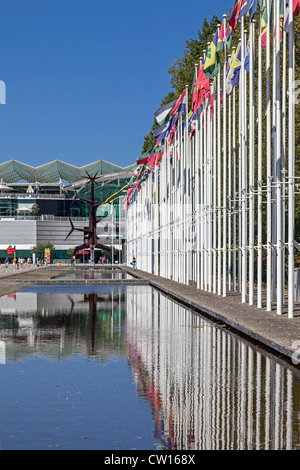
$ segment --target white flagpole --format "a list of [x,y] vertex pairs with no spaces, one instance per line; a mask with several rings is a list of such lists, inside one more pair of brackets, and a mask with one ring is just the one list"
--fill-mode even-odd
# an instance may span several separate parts
[[216,84],[216,80],[214,77],[214,89],[213,87],[214,95],[213,108],[212,112],[213,122],[213,251],[213,292],[216,293],[217,291],[217,287],[216,280],[217,282],[216,272],[217,262],[216,264],[217,259],[216,258],[217,254],[216,250],[217,244],[217,189],[216,185],[217,179],[216,163],[217,159],[217,149],[216,126]]
[[185,141],[185,170],[186,168],[185,175],[185,235],[186,239],[185,248],[186,252],[185,256],[186,260],[186,277],[185,282],[188,286],[189,282],[190,272],[190,227],[188,221],[190,213],[189,214],[190,208],[189,185],[189,171],[191,167],[190,151],[188,135],[188,85],[186,85],[186,103],[185,126],[185,131],[184,135]]
[[259,5],[259,25],[258,48],[258,120],[258,171],[257,175],[258,197],[257,220],[257,246],[258,244],[257,253],[257,307],[262,309],[262,55],[261,32],[261,10]]
[[254,301],[254,49],[255,27],[254,22],[250,22],[250,28],[249,37],[250,41],[249,62],[249,305],[253,305]]
[[221,180],[222,176],[221,169],[221,95],[220,72],[217,78],[217,111],[218,115],[217,116],[217,122],[218,124],[217,128],[217,132],[218,140],[217,138],[218,148],[218,188],[217,192],[218,196],[218,203],[217,201],[218,209],[218,295],[221,295],[221,290],[222,268],[222,254],[221,250],[222,244],[222,223],[221,200]]
[[[233,147],[232,151],[233,163],[233,199],[232,203],[233,211],[233,290],[236,291],[236,235],[237,237],[236,228],[236,123],[236,91],[234,86],[233,91]],[[233,54],[234,56],[234,49]]]
[[276,105],[276,194],[277,216],[277,314],[282,314],[282,255],[281,237],[282,235],[282,226],[281,183],[281,101],[280,97],[281,93],[280,66],[280,0],[275,0],[276,22],[275,56],[276,80],[275,84],[276,88],[275,93]]
[[270,21],[271,19],[270,4],[269,0],[266,1],[267,14],[266,41],[266,123],[267,145],[267,274],[267,301],[266,310],[271,312],[272,306],[272,183],[271,160],[271,112],[270,73]]
[[[226,221],[227,215],[227,173],[226,169],[227,161],[227,148],[226,144],[227,138],[226,110],[226,47],[224,44],[224,53],[223,76],[223,297],[226,297],[227,279],[227,268],[226,270],[227,262],[227,219]],[[226,15],[223,15],[224,31],[226,31]]]
[[241,138],[242,150],[242,172],[241,170],[242,179],[242,247],[242,303],[246,303],[247,283],[247,172],[246,157],[247,159],[246,150],[246,118],[245,114],[246,106],[246,102],[245,83],[246,79],[244,67],[245,49],[244,17],[241,18],[241,36],[242,40],[241,45],[241,58],[240,81],[240,90],[242,97],[242,134]]
[[294,30],[293,7],[293,2],[290,0],[289,4],[289,78],[289,122],[288,147],[289,151],[288,164],[288,318],[294,318],[294,254],[295,210],[294,194],[295,184],[295,132],[295,105],[293,93],[293,89],[295,77],[295,37]]

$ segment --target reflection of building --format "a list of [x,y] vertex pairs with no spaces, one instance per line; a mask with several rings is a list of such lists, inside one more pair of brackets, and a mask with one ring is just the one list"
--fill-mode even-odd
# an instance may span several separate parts
[[126,352],[125,341],[123,334],[123,326],[125,314],[124,294],[121,289],[114,291],[108,289],[98,293],[55,293],[45,293],[21,292],[0,298],[0,345],[4,343],[7,360],[17,361],[23,357],[38,353],[54,360],[66,358],[75,353],[92,355],[96,360],[103,361],[117,350]]
[[[84,242],[83,232],[73,232],[69,239],[65,240],[70,228],[68,216],[71,216],[77,227],[82,228],[86,227],[88,219],[89,207],[84,201],[77,200],[71,205],[76,190],[80,196],[85,197],[90,192],[84,179],[86,171],[92,174],[98,174],[95,196],[97,202],[102,202],[117,192],[119,197],[123,192],[118,192],[126,183],[128,178],[132,173],[133,166],[124,168],[101,160],[79,168],[58,160],[49,163],[36,168],[11,160],[0,165],[0,258],[5,257],[8,245],[15,246],[17,256],[31,257],[30,249],[38,243],[52,242],[56,249],[55,258],[67,259],[66,251]],[[110,204],[98,209],[97,216],[103,219],[99,227],[100,243],[113,245],[120,249],[125,236],[125,225],[120,207],[122,199],[116,198],[113,203],[115,208],[111,217]]]
[[221,325],[213,323],[148,286],[131,286],[119,288],[100,288],[97,292],[68,293],[68,286],[62,286],[65,293],[33,293],[19,292],[13,296],[0,298],[0,343],[5,342],[6,361],[17,361],[36,354],[58,361],[66,360],[75,355],[92,356],[94,361],[115,360],[120,356],[127,357],[131,368],[139,397],[150,405],[155,423],[155,439],[160,441],[162,449],[187,450],[214,450],[297,449],[299,445],[299,399],[300,371],[276,357],[230,332]]

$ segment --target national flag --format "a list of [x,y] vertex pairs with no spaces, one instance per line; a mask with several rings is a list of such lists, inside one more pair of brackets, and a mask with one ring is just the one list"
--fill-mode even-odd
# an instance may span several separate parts
[[197,79],[197,70],[195,65],[194,75],[191,89],[191,95],[193,95],[194,87],[195,84]]
[[249,38],[248,42],[245,55],[244,66],[244,68],[248,73],[250,69],[250,40]]
[[226,74],[226,78],[225,82],[226,88],[226,94],[228,95],[231,93],[232,89],[231,79],[232,77],[230,74],[231,66],[233,62],[235,55],[231,55],[231,57],[229,57],[228,62]]
[[173,119],[169,120],[165,123],[162,125],[157,127],[153,132],[154,138],[155,136],[156,141],[159,141],[164,140],[172,125],[172,120]]
[[256,0],[253,2],[253,6],[251,11],[250,22],[253,22],[254,16],[257,10],[257,6],[258,4],[257,0]]
[[231,50],[232,38],[233,38],[232,29],[229,23],[228,22],[226,29],[225,35],[227,47],[230,51]]
[[[285,0],[285,4],[284,21],[284,25],[283,27],[284,31],[289,32],[289,0]],[[300,0],[293,0],[293,16],[294,18],[299,15],[300,9]]]
[[235,54],[231,62],[229,70],[227,76],[227,89],[231,91],[232,87],[237,85],[237,82],[234,86],[234,83],[237,81],[232,82],[235,76],[238,72],[241,66],[241,51],[240,44],[239,44],[235,52]]
[[207,78],[212,78],[217,75],[217,74],[219,70],[219,55],[216,54],[216,50],[218,39],[218,31],[216,31],[207,52],[205,61],[204,66],[204,73]]
[[151,160],[153,153],[153,146],[151,149],[147,151],[139,157],[136,161],[136,165],[144,164],[148,164],[152,161]]
[[267,14],[267,8],[264,8],[261,15],[261,37],[262,47],[265,48],[266,48],[267,30],[267,19],[268,21]]
[[[247,15],[250,9],[254,2],[253,0],[242,0],[239,15],[238,19],[240,22],[240,20],[243,16]],[[256,0],[255,0],[255,4],[256,2]]]
[[197,112],[201,107],[205,98],[209,96],[210,92],[210,82],[208,78],[206,78],[206,77],[203,70],[203,65],[201,68],[199,65],[197,81],[195,82],[192,104],[192,108],[193,112],[197,114]]
[[242,0],[235,0],[231,13],[230,19],[229,20],[229,24],[231,27],[233,32],[235,32],[235,31],[239,17],[241,6],[244,1]]
[[241,66],[241,50],[240,43],[239,45],[236,52],[235,57],[231,66],[231,83],[233,87],[239,86],[238,85],[239,81],[239,77]]
[[170,118],[174,116],[176,114],[178,117],[184,115],[186,112],[186,105],[187,101],[186,96],[186,90],[183,91],[185,92],[183,92],[175,103],[175,105],[171,111],[170,114]]
[[293,0],[293,13],[294,17],[298,16],[298,15],[300,11],[300,0]]
[[171,102],[163,105],[154,113],[154,116],[159,125],[163,125],[166,119],[175,105],[177,100],[175,100]]

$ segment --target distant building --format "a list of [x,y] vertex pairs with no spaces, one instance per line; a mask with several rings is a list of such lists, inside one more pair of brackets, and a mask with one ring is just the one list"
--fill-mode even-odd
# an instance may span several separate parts
[[[55,246],[55,250],[51,255],[52,261],[69,259],[68,249],[84,243],[84,232],[74,231],[66,241],[65,239],[70,230],[70,216],[76,228],[83,228],[87,226],[89,207],[86,202],[78,199],[72,201],[76,190],[81,197],[89,198],[89,186],[85,177],[87,172],[93,176],[96,172],[99,177],[95,189],[95,198],[97,202],[112,201],[115,210],[111,211],[111,204],[105,204],[98,209],[99,222],[97,232],[101,243],[114,246],[119,257],[125,235],[124,215],[121,209],[123,196],[126,192],[120,190],[125,186],[135,166],[122,167],[100,160],[82,167],[77,167],[58,160],[42,165],[37,168],[12,160],[0,165],[0,259],[2,263],[6,256],[13,258],[14,254],[7,254],[7,249],[11,247],[15,248],[15,257],[32,257],[31,249],[38,244],[49,241]],[[96,253],[96,262],[101,253]]]

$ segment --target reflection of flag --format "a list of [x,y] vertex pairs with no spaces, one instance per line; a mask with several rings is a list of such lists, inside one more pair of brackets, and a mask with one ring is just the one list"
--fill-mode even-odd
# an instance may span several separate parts
[[218,74],[219,68],[219,55],[216,54],[216,51],[218,39],[218,31],[216,31],[214,35],[213,39],[208,49],[205,62],[204,65],[204,73],[207,78],[211,78]]

